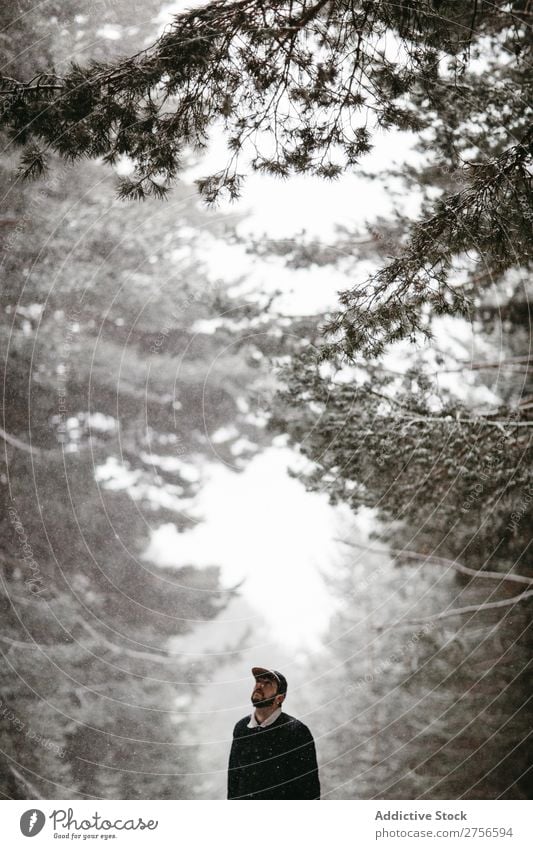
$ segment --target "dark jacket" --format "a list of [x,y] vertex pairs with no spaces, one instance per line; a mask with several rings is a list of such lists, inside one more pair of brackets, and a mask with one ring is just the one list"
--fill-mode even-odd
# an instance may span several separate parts
[[306,725],[288,714],[281,713],[275,722],[265,728],[248,729],[249,716],[242,719],[235,726],[228,770],[228,799],[284,799],[299,800],[320,798],[320,788],[315,747],[312,735]]

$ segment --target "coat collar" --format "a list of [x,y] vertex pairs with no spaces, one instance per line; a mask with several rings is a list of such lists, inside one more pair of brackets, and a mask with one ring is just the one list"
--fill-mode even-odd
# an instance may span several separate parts
[[250,729],[261,727],[262,728],[266,728],[272,724],[278,719],[282,712],[282,708],[280,707],[275,711],[265,720],[261,723],[258,723],[255,716],[255,711],[251,714],[249,722],[247,726]]

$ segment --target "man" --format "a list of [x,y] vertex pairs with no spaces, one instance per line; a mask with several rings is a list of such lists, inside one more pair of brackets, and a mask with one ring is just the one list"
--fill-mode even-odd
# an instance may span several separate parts
[[287,690],[287,679],[279,672],[261,667],[253,667],[252,671],[255,681],[251,699],[254,709],[252,714],[240,720],[234,728],[228,773],[228,799],[320,799],[320,788],[314,740],[307,726],[293,717],[282,712],[282,706]]

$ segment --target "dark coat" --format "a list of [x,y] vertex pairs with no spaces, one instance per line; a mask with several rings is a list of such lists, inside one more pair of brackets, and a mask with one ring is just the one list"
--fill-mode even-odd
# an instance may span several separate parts
[[320,799],[320,788],[314,740],[307,726],[288,714],[281,713],[275,722],[265,728],[248,729],[250,716],[241,719],[235,726],[228,770],[228,799],[289,799],[293,800]]

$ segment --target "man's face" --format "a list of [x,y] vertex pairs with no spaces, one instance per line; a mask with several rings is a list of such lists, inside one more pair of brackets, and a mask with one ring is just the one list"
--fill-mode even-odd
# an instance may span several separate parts
[[278,682],[274,679],[266,677],[259,677],[255,679],[253,691],[251,696],[251,700],[254,706],[260,708],[272,706],[275,702],[275,698],[278,690]]

